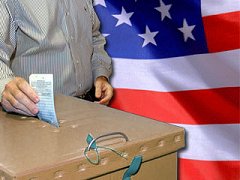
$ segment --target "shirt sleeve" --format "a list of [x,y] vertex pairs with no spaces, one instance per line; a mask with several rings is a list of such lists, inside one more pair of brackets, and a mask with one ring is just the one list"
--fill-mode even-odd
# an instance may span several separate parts
[[92,66],[93,75],[94,81],[97,77],[102,76],[104,76],[109,79],[110,76],[112,72],[112,63],[111,59],[107,53],[104,49],[104,47],[106,43],[106,41],[104,37],[100,32],[99,30],[100,26],[100,22],[94,10],[92,12],[93,30],[92,28],[93,43],[93,47]]
[[[15,30],[15,26],[13,14],[11,10],[12,7],[8,5],[5,1],[0,1],[0,92],[1,94],[4,89],[6,84],[14,78],[14,74],[10,68],[10,58],[12,55],[14,51],[16,45]],[[0,96],[0,102],[1,100],[1,95]]]

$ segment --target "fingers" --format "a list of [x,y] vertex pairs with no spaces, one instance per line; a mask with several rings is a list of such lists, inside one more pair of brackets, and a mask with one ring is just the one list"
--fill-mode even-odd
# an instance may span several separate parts
[[107,78],[99,78],[101,79],[97,79],[95,83],[95,94],[96,98],[100,99],[99,103],[101,104],[108,105],[113,95],[113,89],[111,85],[110,85],[106,79]]
[[34,116],[34,114],[28,113],[19,109],[17,109],[10,104],[7,100],[3,99],[2,102],[2,107],[8,112],[14,112],[20,114],[22,114],[28,116]]
[[95,88],[95,96],[97,99],[101,99],[102,93],[102,84],[97,82],[96,81]]
[[36,103],[40,100],[35,92],[26,81],[22,78],[15,78],[6,85],[4,90],[2,94],[2,101],[1,103],[7,112],[14,112],[18,113],[32,116],[37,114],[38,113],[38,109]]
[[99,102],[101,104],[108,105],[113,95],[113,92],[109,90],[108,90],[104,92],[104,94]]
[[27,81],[26,81],[22,78],[17,78],[17,85],[20,90],[21,91],[32,101],[35,103],[37,103],[39,100],[39,98],[37,94],[28,83]]

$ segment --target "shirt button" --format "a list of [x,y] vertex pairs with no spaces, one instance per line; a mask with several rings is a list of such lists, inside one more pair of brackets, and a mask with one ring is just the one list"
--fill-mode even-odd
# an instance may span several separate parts
[[74,37],[72,36],[70,36],[70,40],[73,41],[74,39]]
[[77,59],[76,63],[79,64],[79,61]]
[[84,10],[87,11],[86,5],[85,7],[84,5]]
[[80,88],[82,88],[82,84],[80,82],[79,87]]
[[69,14],[69,12],[65,12],[65,15],[68,16]]

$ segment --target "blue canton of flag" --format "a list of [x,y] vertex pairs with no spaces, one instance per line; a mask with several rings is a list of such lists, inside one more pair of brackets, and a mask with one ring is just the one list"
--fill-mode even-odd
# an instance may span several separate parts
[[101,28],[101,32],[106,36],[107,44],[106,48],[111,57],[120,58],[147,59],[165,58],[183,56],[195,54],[207,53],[208,51],[206,42],[201,14],[201,9],[200,0],[180,0],[176,1],[166,0],[105,0],[95,0],[95,9],[102,24]]

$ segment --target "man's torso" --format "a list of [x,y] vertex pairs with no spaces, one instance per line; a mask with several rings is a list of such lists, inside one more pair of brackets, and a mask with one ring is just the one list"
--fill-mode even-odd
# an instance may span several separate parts
[[79,95],[90,89],[92,85],[92,81],[91,58],[93,49],[92,44],[92,27],[93,19],[92,12],[93,10],[86,0],[36,0],[11,0],[8,4],[9,10],[14,17],[16,32],[16,48],[15,52],[11,58],[11,68],[16,76],[20,76],[28,79],[29,75],[33,73],[50,73],[54,75],[54,91],[68,95]]

